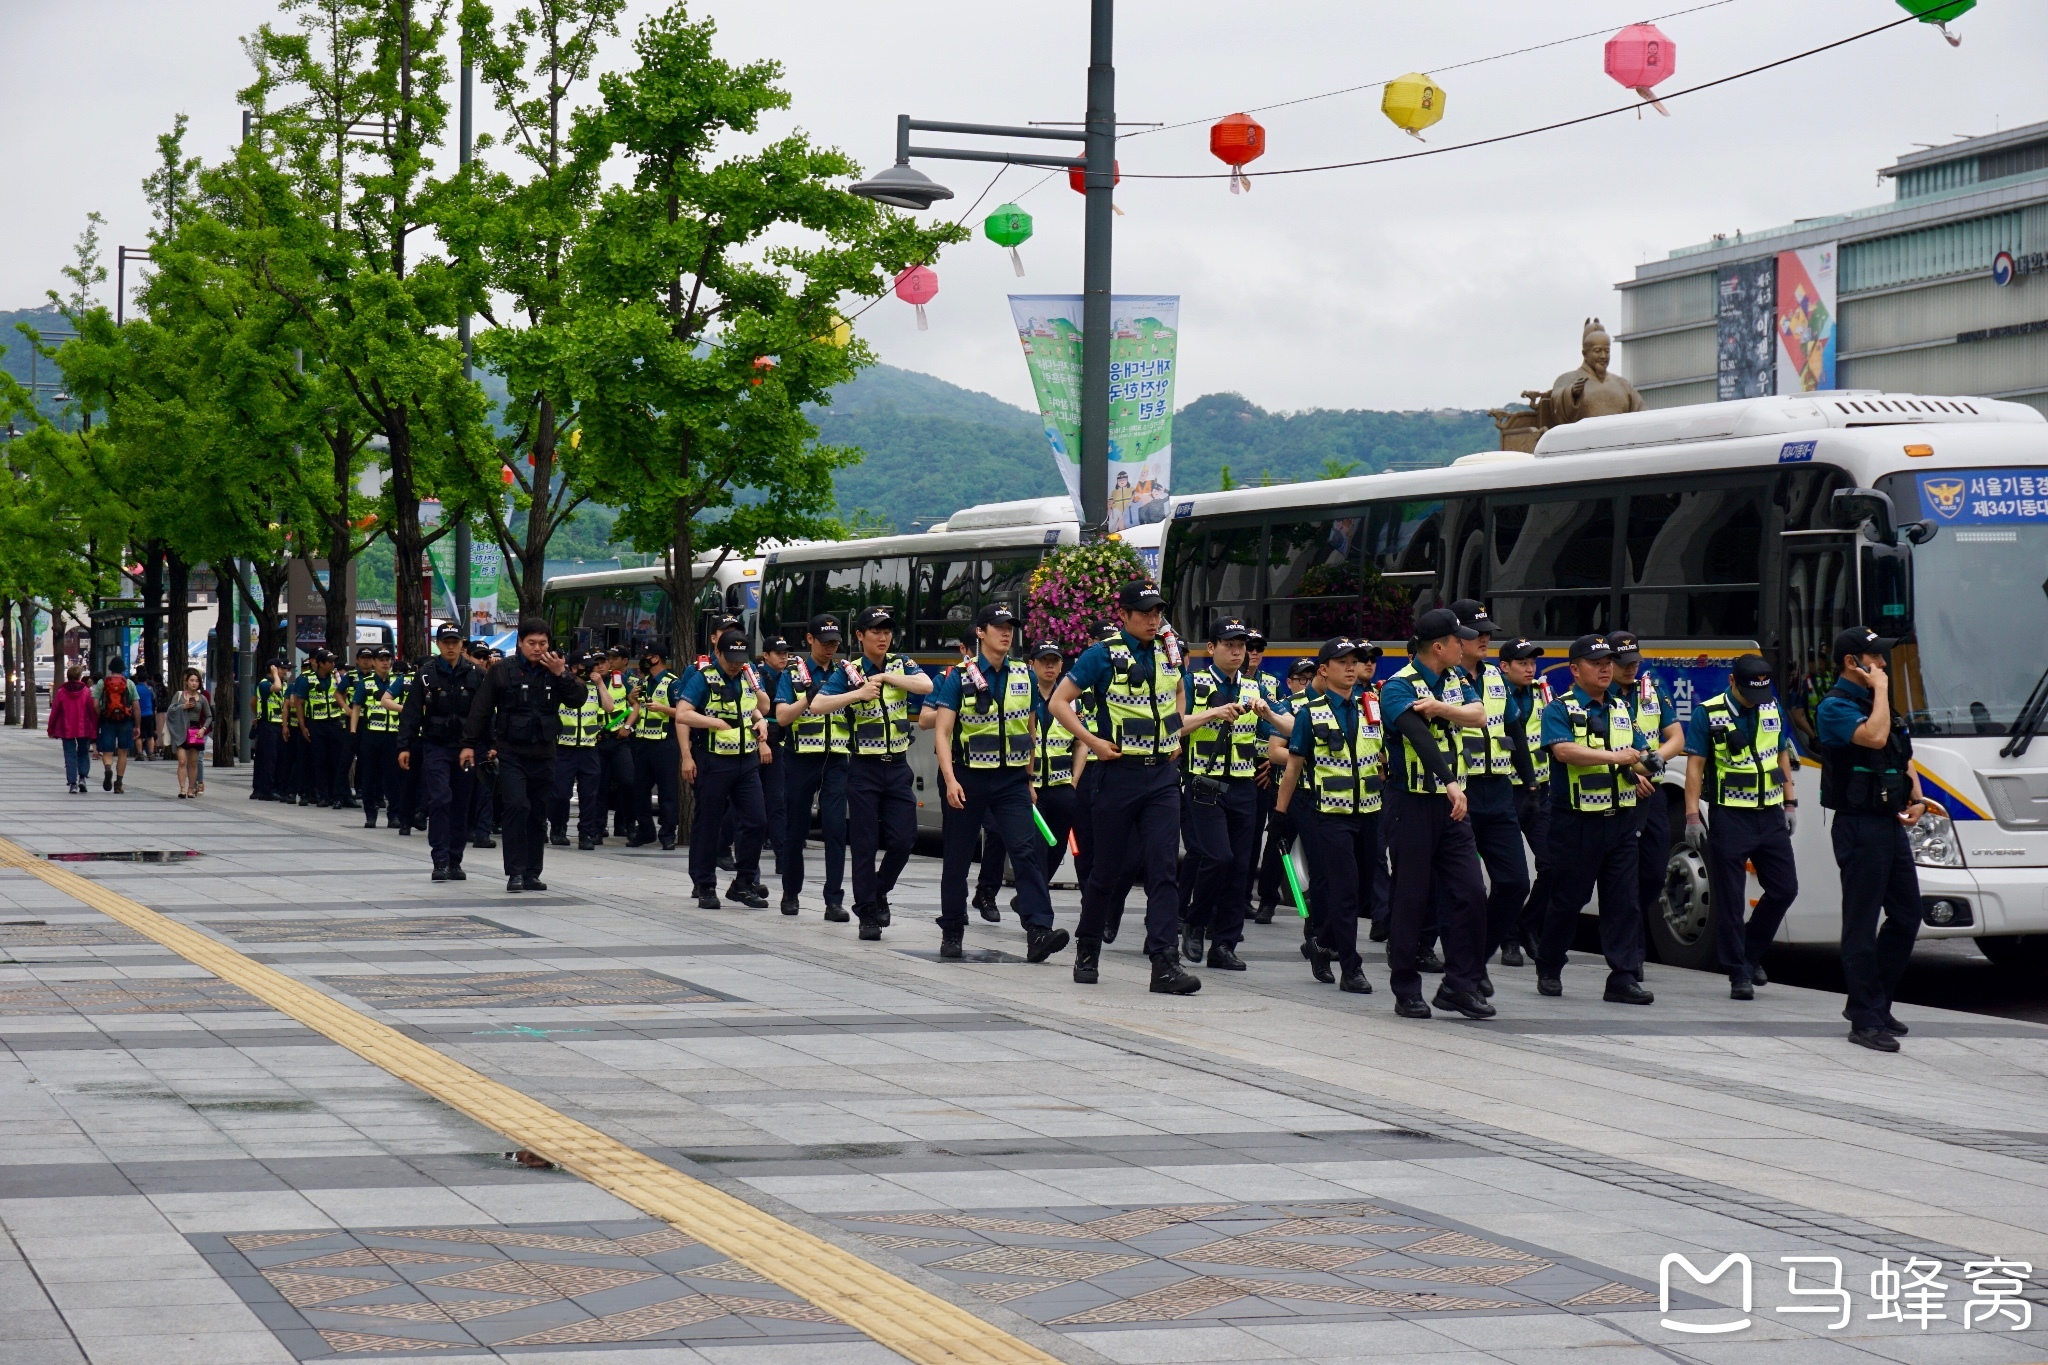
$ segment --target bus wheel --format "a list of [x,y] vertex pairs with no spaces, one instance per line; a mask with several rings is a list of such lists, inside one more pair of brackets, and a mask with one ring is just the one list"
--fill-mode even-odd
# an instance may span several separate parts
[[2048,935],[1979,936],[1974,940],[1978,949],[1998,967],[2010,970],[2038,972],[2048,968]]
[[1718,957],[1711,927],[1711,898],[1706,867],[1701,857],[1680,843],[1670,851],[1663,897],[1645,911],[1651,956],[1663,964],[1695,970],[1717,970]]

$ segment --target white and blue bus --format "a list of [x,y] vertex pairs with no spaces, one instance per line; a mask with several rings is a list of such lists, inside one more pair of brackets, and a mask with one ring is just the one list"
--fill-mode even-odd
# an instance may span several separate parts
[[[1546,432],[1534,453],[1483,452],[1441,468],[1174,498],[1165,528],[1162,583],[1183,638],[1199,642],[1212,615],[1238,614],[1271,638],[1266,667],[1281,669],[1331,635],[1372,637],[1387,650],[1383,673],[1401,666],[1415,613],[1463,597],[1483,600],[1505,632],[1543,642],[1552,685],[1564,679],[1563,646],[1582,633],[1628,628],[1642,638],[1647,666],[1672,690],[1682,717],[1724,688],[1730,659],[1755,650],[1770,660],[1807,775],[1795,845],[1802,893],[1781,929],[1780,941],[1822,943],[1839,939],[1838,876],[1818,800],[1812,712],[1834,679],[1826,649],[1839,629],[1859,624],[1900,639],[1891,676],[1895,709],[1910,720],[1922,785],[1939,807],[1913,831],[1926,936],[1972,936],[1993,960],[2048,966],[2048,749],[2028,751],[2048,700],[2048,423],[2034,408],[1989,399],[1841,392],[1737,401],[1591,419]],[[1674,843],[1665,897],[1646,910],[1650,940],[1660,961],[1710,967],[1714,959],[1705,868]],[[1682,764],[1665,774],[1662,800],[1681,801]]]
[[682,662],[707,649],[708,617],[720,613],[738,616],[750,634],[759,604],[762,558],[707,555],[696,560],[695,576],[703,580],[698,597],[697,639],[684,650],[674,638],[673,609],[664,584],[666,565],[559,576],[548,579],[544,587],[542,612],[559,646],[580,652],[620,646],[633,656],[652,644],[665,649],[672,661]]

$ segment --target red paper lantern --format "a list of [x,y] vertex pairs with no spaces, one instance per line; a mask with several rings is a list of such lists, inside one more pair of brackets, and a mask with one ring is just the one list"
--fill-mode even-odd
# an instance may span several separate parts
[[1676,46],[1669,38],[1653,24],[1633,24],[1623,29],[1607,42],[1605,49],[1605,70],[1608,75],[1622,85],[1632,89],[1661,113],[1668,116],[1669,111],[1654,97],[1653,88],[1676,73]]
[[1243,173],[1243,166],[1263,155],[1265,148],[1265,131],[1262,125],[1245,113],[1235,113],[1218,121],[1210,130],[1210,147],[1212,154],[1229,165],[1232,173],[1230,187],[1232,193],[1249,192],[1252,183]]
[[763,356],[754,358],[752,364],[754,369],[758,372],[750,381],[750,386],[757,387],[763,382],[767,372],[775,368],[778,362],[772,357]]
[[898,297],[914,306],[919,330],[929,330],[924,305],[936,296],[939,289],[937,273],[924,266],[916,265],[903,270],[896,279],[894,291]]
[[501,466],[501,474],[502,484],[507,487],[513,486],[515,479],[514,471],[508,466]]
[[[1079,167],[1070,167],[1068,171],[1068,179],[1070,187],[1074,192],[1085,194],[1086,189],[1084,169]],[[1112,184],[1120,183],[1120,161],[1114,161]]]

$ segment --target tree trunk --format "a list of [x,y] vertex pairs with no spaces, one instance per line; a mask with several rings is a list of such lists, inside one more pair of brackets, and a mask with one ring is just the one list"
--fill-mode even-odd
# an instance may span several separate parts
[[287,635],[281,616],[289,569],[288,562],[267,563],[257,562],[252,565],[262,597],[260,604],[252,599],[249,604],[258,621],[257,662],[259,668],[267,668],[270,661],[284,656],[287,645]]
[[166,679],[163,646],[165,617],[159,614],[164,606],[164,576],[166,552],[161,541],[153,541],[143,548],[141,595],[144,614],[142,629],[144,663],[141,670],[144,676],[159,679]]
[[325,630],[329,648],[340,657],[351,657],[354,643],[353,605],[348,588],[348,569],[351,556],[352,532],[350,511],[352,434],[343,432],[329,434],[337,508],[328,523],[328,588],[324,594]]
[[179,682],[189,661],[189,607],[188,564],[174,551],[167,553],[166,638],[169,654],[163,679],[167,683]]
[[531,499],[526,519],[523,551],[520,557],[520,576],[516,591],[521,615],[538,615],[541,607],[548,546],[553,533],[551,494],[556,453],[555,434],[555,410],[550,399],[543,393],[539,401],[535,438],[532,444]]
[[423,588],[420,568],[424,551],[424,539],[420,524],[420,502],[413,478],[409,437],[401,410],[391,428],[387,428],[389,470],[394,518],[390,533],[394,551],[395,600],[400,655],[410,659],[425,658],[429,650],[428,600]]
[[219,587],[217,615],[209,657],[213,675],[213,767],[231,767],[235,765],[237,728],[234,722],[239,713],[234,648],[234,594],[231,572],[216,565],[215,574]]
[[[24,729],[34,729],[37,725],[37,712],[35,686],[36,647],[37,641],[35,626],[38,605],[32,596],[24,604],[22,630],[22,655],[25,660],[23,716],[21,722]],[[56,641],[61,633],[58,628],[54,601],[52,614],[53,652],[53,692],[60,677]]]

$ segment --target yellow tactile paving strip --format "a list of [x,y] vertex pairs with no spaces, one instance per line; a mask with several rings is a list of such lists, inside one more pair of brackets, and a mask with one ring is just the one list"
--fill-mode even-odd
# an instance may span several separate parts
[[1028,1362],[1041,1365],[1058,1359],[937,1296],[626,1145],[176,921],[0,838],[0,864],[17,867],[151,939],[481,1123],[759,1273],[920,1365]]

